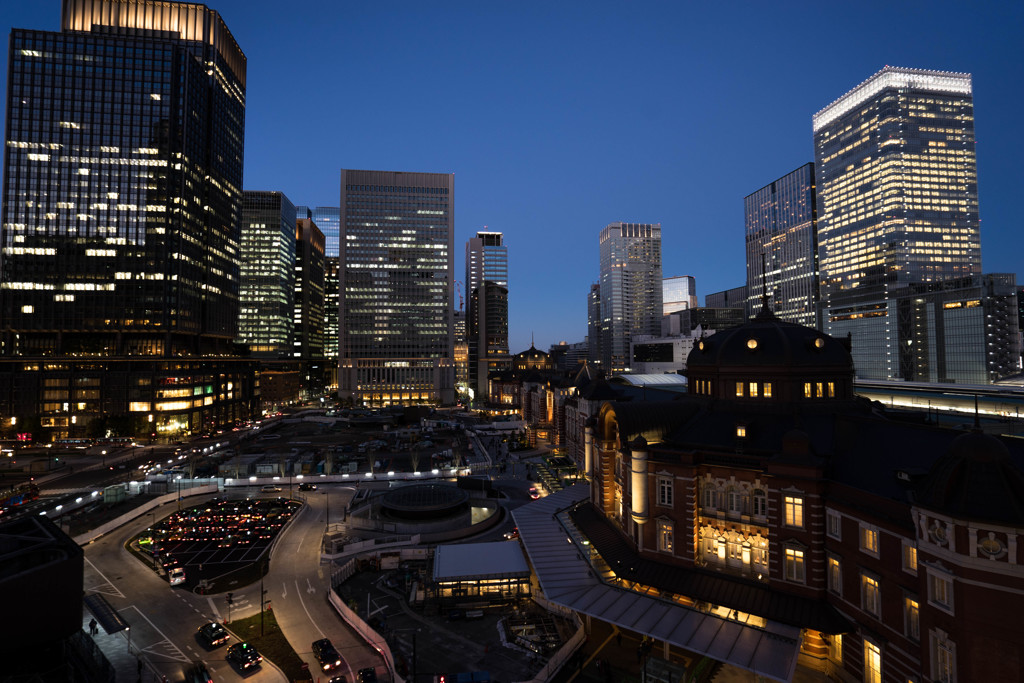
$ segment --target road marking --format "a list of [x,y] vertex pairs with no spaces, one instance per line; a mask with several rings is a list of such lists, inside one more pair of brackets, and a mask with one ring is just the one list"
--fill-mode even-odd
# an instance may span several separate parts
[[[188,662],[189,658],[145,615],[138,607],[132,604],[129,608],[134,609],[163,639],[152,645],[145,648],[140,648],[140,651],[147,652],[154,654],[159,654],[175,661]],[[164,647],[165,651],[161,653],[150,648]]]
[[85,560],[99,576],[103,578],[110,590],[104,590],[93,588],[94,591],[116,596],[116,597],[125,598],[125,596],[91,561],[86,558]]
[[314,593],[318,592],[318,589],[312,585],[311,581],[308,577],[307,580],[307,593]]
[[299,592],[298,581],[296,580],[297,595],[310,623],[312,623],[317,630],[320,634],[322,638],[327,638],[326,634],[321,630],[317,622],[313,618],[301,597],[301,593]]
[[207,600],[211,611],[215,616],[217,623],[222,621],[221,615],[218,610],[212,597],[207,597]]
[[283,588],[282,595],[282,599],[286,597],[287,595],[287,586],[283,581]]

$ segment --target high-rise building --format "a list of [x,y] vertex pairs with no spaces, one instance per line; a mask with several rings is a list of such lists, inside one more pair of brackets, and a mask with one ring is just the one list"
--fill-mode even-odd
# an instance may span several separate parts
[[818,233],[822,330],[834,336],[852,335],[852,351],[858,376],[871,379],[901,378],[898,319],[893,291],[915,284],[981,275],[981,262],[972,89],[970,74],[886,67],[813,116],[818,206]]
[[466,332],[468,344],[468,354],[469,384],[473,389],[477,397],[489,397],[488,375],[492,372],[502,372],[511,368],[508,337],[508,292],[507,288],[485,279],[472,293],[466,320]]
[[300,205],[297,209],[300,217],[307,217],[313,220],[325,237],[325,256],[330,257],[337,257],[339,253],[340,213],[340,207],[323,206],[311,207]]
[[745,311],[747,298],[747,290],[746,285],[705,295],[705,307],[710,308],[737,308]]
[[486,280],[503,287],[508,287],[508,248],[503,242],[503,234],[499,232],[477,232],[476,236],[467,240],[465,258],[467,296],[471,296],[475,289]]
[[13,398],[0,406],[0,413],[36,415],[53,436],[81,431],[92,420],[123,416],[148,434],[175,434],[247,416],[252,408],[253,365],[235,353],[239,308],[239,251],[245,105],[246,59],[219,14],[200,4],[132,0],[64,0],[60,33],[15,28],[10,35],[3,197],[0,211],[2,355],[12,361],[0,363],[0,395]]
[[694,276],[675,276],[662,279],[663,304],[662,315],[666,315],[678,311],[694,308],[698,306],[696,291],[695,280]]
[[240,308],[238,342],[247,345],[254,356],[282,358],[291,356],[292,322],[295,305],[296,211],[288,197],[281,192],[245,191],[243,195],[241,242]]
[[808,163],[744,198],[747,281],[747,315],[752,318],[762,307],[762,297],[766,293],[770,308],[780,319],[811,327],[817,327],[818,289],[817,209],[815,190],[814,163]]
[[453,302],[454,178],[453,174],[341,170],[341,203],[339,303],[339,397],[377,405],[425,402],[447,404],[454,403]]
[[295,305],[293,317],[293,329],[292,356],[301,362],[302,381],[299,393],[304,400],[322,396],[324,385],[324,334],[325,274],[324,235],[312,219],[301,218],[296,221],[295,235],[296,251],[295,278]]
[[338,257],[325,257],[325,284],[324,321],[323,334],[324,338],[325,378],[326,385],[333,390],[337,390],[337,364],[339,340],[338,336],[339,314],[339,267],[340,261]]
[[600,234],[601,354],[601,363],[608,373],[624,372],[629,367],[630,339],[633,334],[655,335],[659,334],[662,302],[661,224],[614,222],[605,227]]
[[[468,381],[478,397],[488,397],[487,376],[488,371],[502,371],[508,368],[510,361],[508,342],[508,251],[501,232],[477,232],[476,236],[467,241],[465,250],[466,292],[469,302],[466,318],[468,365]],[[477,291],[486,284],[486,291]]]
[[588,292],[587,303],[588,326],[587,345],[587,360],[592,364],[599,365],[602,357],[601,350],[601,294],[600,283],[592,283]]

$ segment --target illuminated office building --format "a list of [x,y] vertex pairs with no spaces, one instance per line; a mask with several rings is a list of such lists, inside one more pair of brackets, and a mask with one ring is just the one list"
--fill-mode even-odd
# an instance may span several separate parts
[[326,387],[331,390],[337,390],[338,327],[339,313],[339,271],[340,259],[336,257],[325,257],[325,277],[324,324],[323,333],[324,339],[325,381]]
[[240,309],[238,342],[248,345],[251,354],[258,357],[283,358],[292,354],[293,312],[295,308],[296,220],[296,208],[282,192],[244,191],[242,208]]
[[0,306],[2,357],[0,364],[0,413],[39,416],[43,430],[54,436],[79,432],[92,420],[124,416],[151,434],[169,435],[247,416],[252,406],[252,365],[235,353],[239,308],[239,251],[245,103],[246,59],[219,14],[202,5],[134,0],[64,0],[60,32],[14,29],[10,37],[3,192],[0,227],[3,255]]
[[[488,396],[487,374],[491,371],[502,371],[509,368],[511,361],[508,344],[508,249],[500,232],[477,232],[476,236],[467,240],[465,254],[466,283],[469,302],[466,319],[466,335],[468,358],[468,382],[478,396]],[[485,290],[478,291],[485,284]]]
[[981,260],[971,75],[967,74],[886,67],[813,116],[818,202],[818,235],[822,329],[833,336],[852,335],[855,366],[859,377],[878,379],[903,377],[907,370],[900,367],[898,318],[894,290],[916,284],[981,275]]
[[299,360],[302,374],[300,393],[302,399],[311,399],[322,396],[324,388],[324,331],[325,277],[324,236],[312,219],[300,218],[296,222],[295,234],[296,252],[292,350],[293,358]]
[[815,190],[814,163],[808,163],[744,198],[747,281],[747,314],[750,318],[760,310],[763,293],[767,292],[769,307],[780,319],[812,327],[817,327],[818,295],[818,268],[817,213]]
[[601,361],[601,287],[599,283],[593,283],[590,287],[587,298],[588,331],[587,342],[587,360],[592,364],[598,365]]
[[662,311],[661,223],[652,224],[615,222],[608,225],[600,233],[601,355],[601,364],[609,374],[629,369],[631,335],[659,335]]
[[667,315],[677,311],[696,308],[698,304],[696,292],[695,280],[694,276],[674,276],[662,279],[663,304],[662,309],[662,315]]
[[377,405],[423,403],[452,404],[455,397],[453,302],[454,178],[453,174],[341,170],[341,204],[339,302],[339,398]]

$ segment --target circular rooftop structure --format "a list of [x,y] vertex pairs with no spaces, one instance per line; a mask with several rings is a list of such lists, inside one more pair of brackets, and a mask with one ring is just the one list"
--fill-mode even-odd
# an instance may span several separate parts
[[465,511],[469,505],[469,493],[454,486],[430,483],[405,486],[386,492],[382,498],[381,507],[382,511],[392,517],[409,520],[438,519],[455,515]]

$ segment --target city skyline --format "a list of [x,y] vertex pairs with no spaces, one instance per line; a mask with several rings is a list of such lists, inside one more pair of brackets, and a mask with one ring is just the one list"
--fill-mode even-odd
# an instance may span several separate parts
[[[458,4],[438,9],[399,3],[380,8],[311,2],[264,22],[270,3],[228,0],[206,4],[223,16],[248,59],[244,190],[282,190],[298,205],[337,206],[340,168],[402,169],[455,174],[460,200],[456,208],[454,242],[460,244],[480,230],[502,232],[509,247],[510,351],[581,341],[587,333],[584,297],[599,273],[596,238],[603,225],[640,216],[663,225],[663,275],[694,275],[699,297],[744,283],[743,197],[813,159],[812,116],[886,65],[972,73],[974,84],[983,272],[1016,272],[1020,244],[1012,202],[1023,172],[1015,163],[1024,143],[1011,132],[1022,95],[1006,84],[1021,82],[1024,71],[1015,42],[1024,14],[1020,7],[970,9],[942,3],[924,14],[912,7],[869,5],[849,17],[841,8],[750,8],[741,14],[708,8],[689,10],[662,5],[626,9],[602,5],[546,7],[491,8]],[[59,1],[5,7],[0,26],[56,30],[59,20]],[[275,93],[280,81],[309,96],[301,110]],[[303,35],[302,52],[272,35]],[[812,50],[827,30],[829,50]],[[456,249],[455,272],[463,272],[462,254]]]

